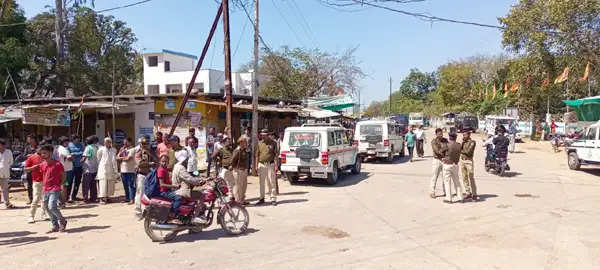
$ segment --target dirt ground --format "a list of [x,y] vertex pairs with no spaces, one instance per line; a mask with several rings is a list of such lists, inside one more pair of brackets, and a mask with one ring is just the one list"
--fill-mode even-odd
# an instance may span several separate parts
[[[0,211],[0,269],[266,269],[600,269],[600,184],[600,169],[586,168],[580,171],[569,171],[564,152],[553,153],[549,142],[528,142],[517,145],[517,152],[509,156],[510,171],[505,178],[488,173],[483,170],[484,151],[477,137],[475,176],[481,201],[450,205],[442,203],[442,198],[428,198],[431,173],[430,144],[426,145],[426,158],[410,163],[405,157],[392,163],[376,162],[364,163],[360,175],[347,175],[335,186],[328,186],[320,181],[301,182],[293,186],[280,180],[279,206],[249,207],[250,223],[248,234],[229,238],[217,224],[198,234],[182,234],[169,243],[152,243],[144,233],[142,223],[133,218],[133,206],[118,203],[103,205],[74,205],[62,211],[70,223],[66,233],[45,234],[49,227],[48,222],[26,223],[25,192],[15,190],[10,196],[19,209]],[[250,178],[248,197],[255,198],[258,194],[257,178]],[[440,177],[436,193],[442,194]],[[122,194],[122,187],[118,186],[117,194]]]

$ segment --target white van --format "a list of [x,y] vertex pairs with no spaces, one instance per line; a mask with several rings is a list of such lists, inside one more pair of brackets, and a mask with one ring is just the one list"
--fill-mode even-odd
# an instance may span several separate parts
[[489,115],[485,117],[485,130],[488,135],[495,135],[495,133],[496,127],[501,125],[504,126],[507,131],[509,130],[509,127],[511,123],[519,121],[518,120],[518,119],[513,117],[505,116],[499,116]]
[[586,128],[581,138],[570,143],[566,148],[569,168],[573,170],[579,170],[582,165],[596,165],[600,164],[600,121]]
[[357,148],[352,143],[351,138],[348,137],[348,130],[340,126],[331,126],[315,125],[313,124],[300,127],[294,127],[286,128],[280,150],[281,170],[286,176],[289,182],[293,184],[298,180],[300,175],[307,175],[312,178],[319,178],[326,179],[327,183],[332,185],[336,184],[342,171],[350,169],[353,174],[359,174],[361,169],[361,160],[357,153]]
[[391,120],[370,120],[366,121],[361,121],[356,124],[354,139],[354,144],[358,146],[358,151],[361,158],[385,158],[388,162],[392,162],[395,155],[398,154],[402,157],[405,154],[404,149],[404,137],[400,126],[395,122]]
[[410,113],[409,116],[409,126],[416,126],[416,127],[425,125],[424,124],[424,120],[423,113],[419,113],[415,112],[416,113]]

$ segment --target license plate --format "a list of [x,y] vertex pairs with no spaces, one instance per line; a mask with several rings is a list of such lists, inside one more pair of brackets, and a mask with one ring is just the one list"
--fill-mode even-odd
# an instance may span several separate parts
[[368,149],[367,154],[375,154],[375,150],[369,150]]
[[300,167],[299,166],[298,171],[303,173],[307,173],[311,172],[311,168],[307,167]]
[[316,178],[327,178],[327,169],[324,167],[311,167],[310,172],[311,170],[311,177]]

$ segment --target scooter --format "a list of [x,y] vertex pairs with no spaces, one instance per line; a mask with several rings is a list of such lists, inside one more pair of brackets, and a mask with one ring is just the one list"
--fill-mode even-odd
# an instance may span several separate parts
[[220,207],[217,213],[217,221],[225,232],[231,235],[238,235],[247,232],[249,221],[249,215],[245,207],[241,204],[235,201],[227,201],[227,195],[229,191],[225,180],[217,177],[208,180],[212,185],[211,189],[202,190],[202,198],[198,200],[191,200],[184,198],[179,209],[180,216],[176,217],[170,212],[171,200],[161,197],[155,197],[149,198],[145,195],[141,198],[141,202],[145,207],[142,216],[144,219],[144,228],[146,233],[152,241],[156,242],[169,241],[175,238],[178,233],[186,230],[190,233],[198,233],[212,224],[214,216],[213,209],[218,208],[215,203],[219,202]]

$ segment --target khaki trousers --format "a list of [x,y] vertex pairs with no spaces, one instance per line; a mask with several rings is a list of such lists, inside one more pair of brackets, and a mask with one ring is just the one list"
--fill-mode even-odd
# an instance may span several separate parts
[[445,199],[452,202],[452,191],[451,186],[454,186],[458,198],[461,200],[463,199],[463,190],[462,186],[459,181],[458,169],[458,165],[454,164],[443,164],[443,175],[444,187],[446,191],[446,195]]
[[248,173],[246,169],[242,170],[238,169],[235,169],[235,184],[234,188],[233,193],[237,202],[243,203],[245,201],[245,197],[247,186],[247,179]]
[[[32,202],[30,206],[30,214],[33,219],[35,219],[35,214],[37,209],[43,201],[43,183],[41,182],[33,182],[32,185]],[[46,212],[44,208],[42,208],[42,219],[44,219],[46,215]]]
[[274,163],[268,164],[258,163],[258,169],[260,189],[260,199],[265,199],[265,181],[267,186],[271,201],[276,201],[276,185],[275,170]]
[[443,163],[439,159],[433,158],[432,161],[432,177],[430,181],[430,192],[431,194],[435,194],[435,190],[438,177],[439,177],[441,172],[442,172]]
[[221,168],[221,170],[219,176],[223,178],[226,182],[228,187],[230,196],[235,196],[234,190],[235,186],[235,178],[232,171],[229,170],[225,168]]
[[136,179],[136,192],[134,200],[135,208],[135,213],[140,214],[142,214],[143,208],[142,209],[141,199],[143,195],[144,191],[144,187],[145,175],[141,174],[137,174]]
[[473,161],[471,160],[462,160],[460,163],[460,168],[462,176],[465,191],[467,194],[471,194],[473,197],[477,196],[477,190],[474,178],[474,170]]

